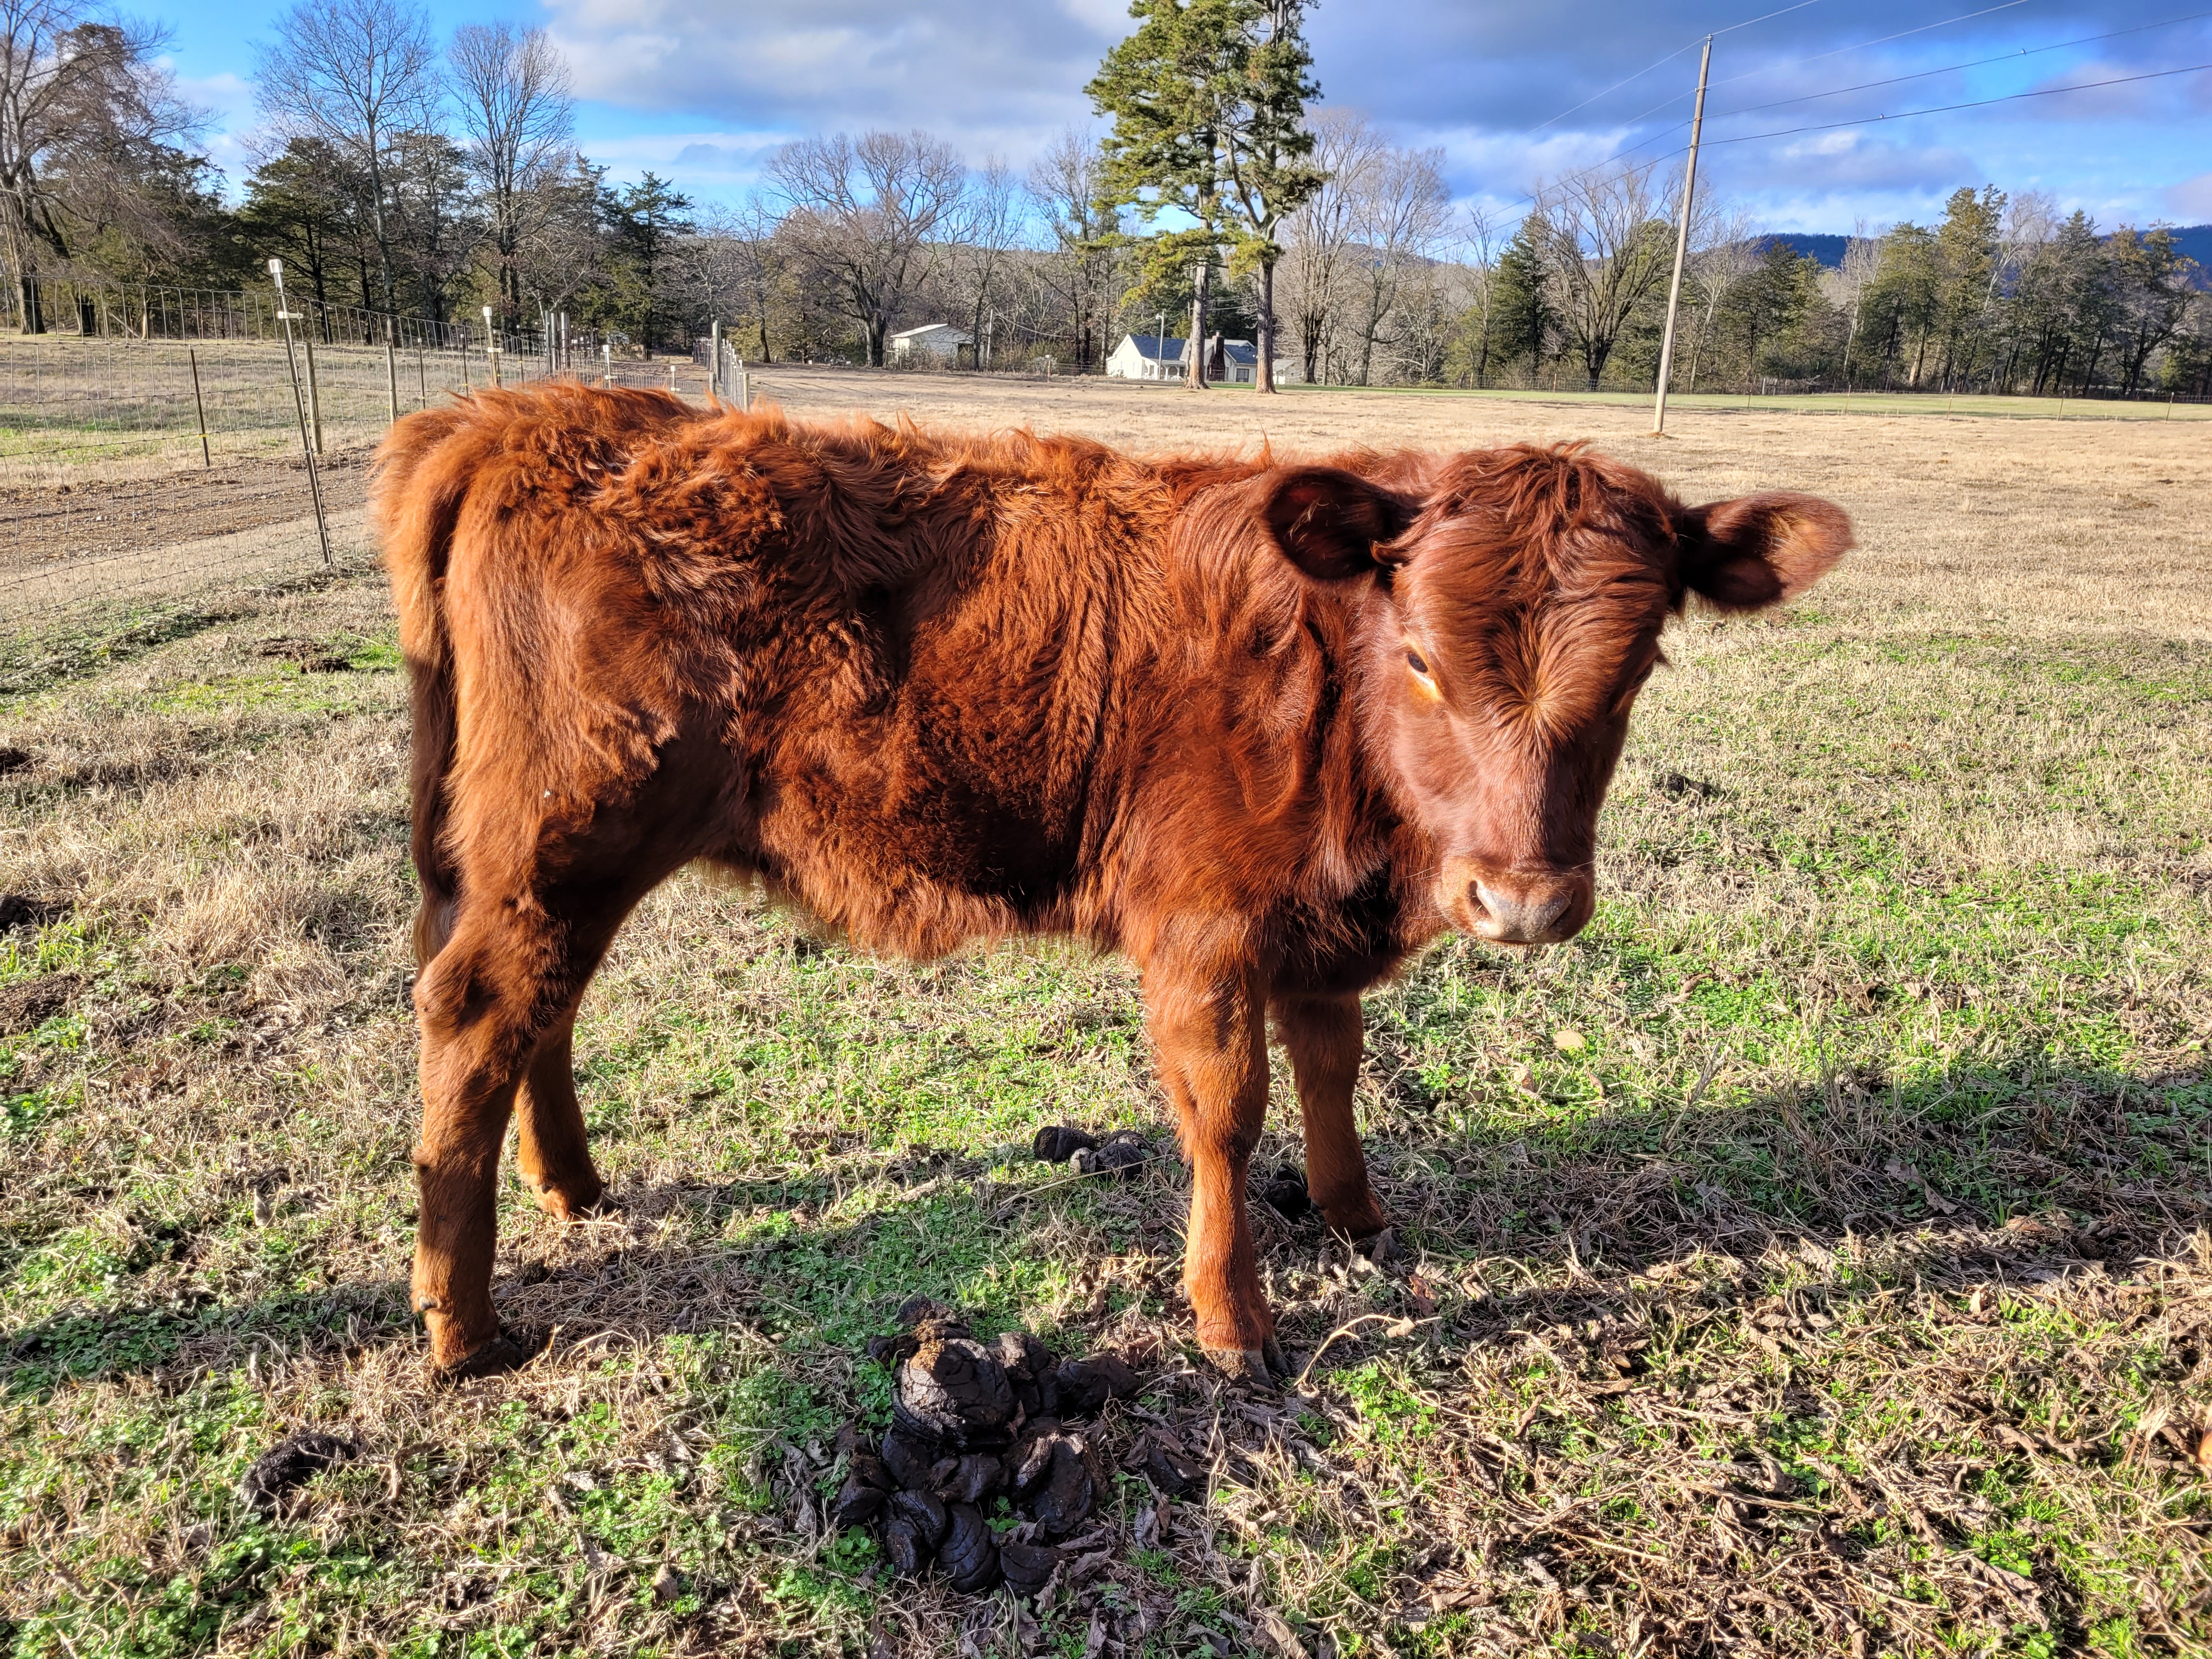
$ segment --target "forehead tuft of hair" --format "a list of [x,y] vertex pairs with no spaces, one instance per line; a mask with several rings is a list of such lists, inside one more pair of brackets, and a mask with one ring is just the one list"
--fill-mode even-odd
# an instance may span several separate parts
[[1671,605],[1669,569],[1674,542],[1666,492],[1643,471],[1597,456],[1583,445],[1520,445],[1455,456],[1438,470],[1421,516],[1399,541],[1405,557],[1398,590],[1422,635],[1440,655],[1456,702],[1544,739],[1561,738],[1618,707],[1623,686],[1650,665]]

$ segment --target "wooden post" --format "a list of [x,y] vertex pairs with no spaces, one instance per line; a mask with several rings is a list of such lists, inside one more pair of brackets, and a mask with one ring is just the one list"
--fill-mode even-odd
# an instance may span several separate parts
[[190,363],[200,440],[203,447],[204,468],[211,470],[211,459],[200,380],[198,371],[196,349],[188,348],[188,360]]

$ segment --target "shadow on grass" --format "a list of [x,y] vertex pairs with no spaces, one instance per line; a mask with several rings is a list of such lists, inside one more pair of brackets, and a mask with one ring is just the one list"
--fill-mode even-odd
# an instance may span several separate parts
[[[1444,1127],[1415,1109],[1366,1137],[1381,1192],[1398,1219],[1401,1275],[1417,1261],[1446,1271],[1516,1263],[1530,1291],[1462,1306],[1436,1334],[1448,1342],[1480,1343],[1514,1323],[1618,1311],[1632,1277],[1704,1254],[1752,1261],[1776,1245],[1817,1262],[1849,1246],[1882,1268],[1844,1275],[1830,1296],[1876,1295],[1900,1276],[1965,1291],[2175,1251],[2212,1218],[2212,1083],[2196,1072],[2148,1077],[2053,1068],[2039,1055],[1904,1085],[1880,1077],[1839,1078],[1722,1109],[1659,1103],[1520,1129]],[[1071,1258],[1071,1242],[1100,1234],[1167,1264],[1142,1291],[1163,1297],[1170,1324],[1186,1324],[1174,1287],[1184,1200],[1180,1165],[1167,1157],[1130,1184],[1075,1182],[1040,1165],[1033,1178],[993,1182],[991,1158],[908,1153],[767,1177],[655,1184],[616,1194],[619,1210],[567,1231],[538,1257],[517,1239],[511,1214],[494,1294],[508,1325],[574,1348],[648,1342],[665,1334],[744,1331],[792,1354],[859,1350],[917,1291],[970,1310],[981,1325],[1018,1322],[1097,1261]],[[416,1338],[400,1262],[393,1278],[234,1305],[70,1313],[0,1335],[0,1395],[23,1395],[88,1378],[239,1367],[258,1348],[342,1350]],[[1254,1162],[1263,1269],[1298,1271],[1327,1243],[1317,1219],[1289,1224],[1259,1205],[1256,1187],[1295,1145],[1267,1145]],[[1291,1317],[1282,1334],[1294,1349],[1326,1335]],[[1363,1343],[1332,1346],[1326,1370],[1358,1363]]]

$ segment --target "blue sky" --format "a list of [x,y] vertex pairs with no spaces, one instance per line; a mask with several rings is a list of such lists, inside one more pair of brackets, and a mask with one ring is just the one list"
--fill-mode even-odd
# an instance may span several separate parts
[[[2212,0],[1811,0],[1759,22],[1760,0],[1581,0],[1554,5],[1320,0],[1307,21],[1325,101],[1364,110],[1404,143],[1440,147],[1455,192],[1504,209],[1542,178],[1615,155],[1662,156],[1682,143],[1702,33],[1723,29],[1716,40],[1702,180],[1744,205],[1764,228],[1833,232],[1931,216],[1962,183],[2045,191],[2105,222],[2212,222]],[[740,196],[775,144],[806,131],[921,125],[957,143],[974,162],[996,153],[1020,166],[1066,127],[1093,125],[1080,87],[1128,23],[1123,0],[431,0],[436,26],[497,18],[546,27],[567,52],[579,87],[583,148],[627,179],[651,167],[705,199]],[[173,31],[172,63],[187,94],[212,112],[208,148],[236,180],[256,124],[250,81],[255,43],[270,37],[283,8],[271,0],[170,0],[142,14]],[[2154,75],[2160,77],[1856,127],[1766,135],[2016,94]]]

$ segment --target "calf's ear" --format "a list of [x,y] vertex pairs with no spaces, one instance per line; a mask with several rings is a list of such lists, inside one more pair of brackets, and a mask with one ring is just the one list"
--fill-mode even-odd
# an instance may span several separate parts
[[1276,467],[1261,479],[1260,516],[1272,538],[1290,562],[1315,580],[1333,581],[1375,572],[1399,561],[1383,546],[1411,525],[1418,509],[1406,499],[1342,469],[1315,465]]
[[1685,510],[1676,516],[1680,578],[1684,586],[1724,611],[1753,611],[1784,602],[1811,586],[1839,561],[1855,542],[1850,518],[1840,507],[1821,498],[1793,493],[1765,493]]

